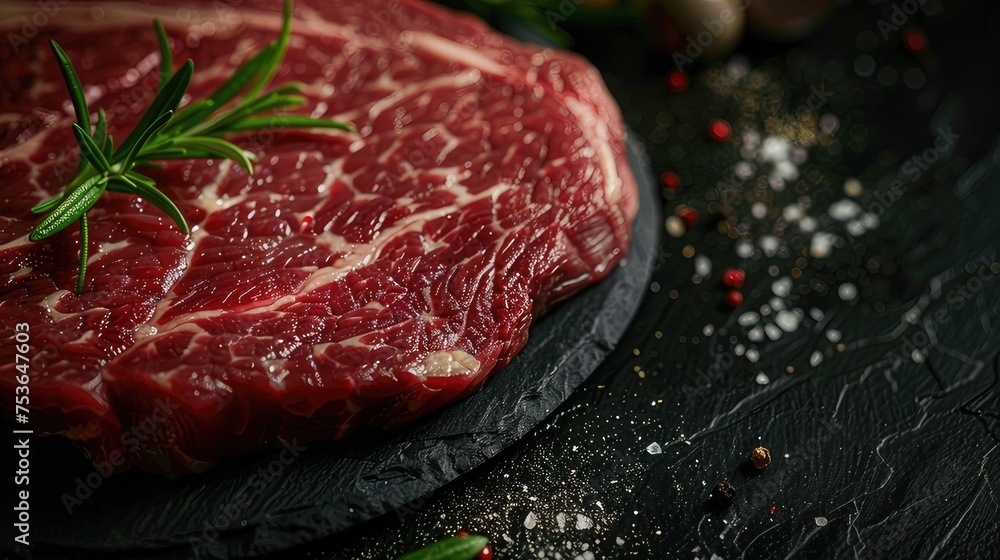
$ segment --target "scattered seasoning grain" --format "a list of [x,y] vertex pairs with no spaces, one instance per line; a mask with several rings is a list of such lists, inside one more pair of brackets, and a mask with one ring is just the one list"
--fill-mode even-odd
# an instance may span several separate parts
[[722,119],[714,119],[709,123],[708,132],[710,137],[714,140],[721,143],[729,140],[732,132],[732,128],[728,122]]
[[679,93],[687,89],[689,83],[689,79],[686,73],[678,69],[674,69],[667,73],[666,80],[667,86],[672,92]]
[[861,195],[863,191],[863,187],[861,182],[857,179],[853,178],[849,178],[844,182],[843,189],[845,194],[851,197],[857,197]]
[[674,172],[670,171],[665,171],[661,176],[661,182],[664,188],[671,190],[677,190],[681,185],[681,180],[679,176]]
[[666,218],[665,223],[665,227],[668,234],[675,238],[680,238],[686,233],[686,229],[681,218],[675,215],[671,215]]
[[699,218],[699,214],[697,210],[693,208],[684,206],[686,207],[678,207],[677,214],[687,228],[693,228],[697,223]]
[[724,273],[723,278],[723,282],[726,286],[734,289],[738,289],[742,287],[745,280],[745,274],[741,269],[735,268],[729,268]]
[[708,500],[708,504],[720,508],[728,508],[734,501],[736,493],[736,489],[732,485],[725,482],[720,482],[715,487],[710,494]]
[[728,305],[733,308],[739,307],[742,303],[744,298],[742,293],[738,290],[731,290],[725,295],[725,300]]
[[903,31],[903,42],[906,48],[911,52],[917,54],[922,53],[926,49],[928,41],[926,36],[922,30],[917,28],[909,28]]
[[751,453],[751,461],[757,470],[763,470],[770,464],[771,458],[770,451],[766,448],[761,446],[754,449]]

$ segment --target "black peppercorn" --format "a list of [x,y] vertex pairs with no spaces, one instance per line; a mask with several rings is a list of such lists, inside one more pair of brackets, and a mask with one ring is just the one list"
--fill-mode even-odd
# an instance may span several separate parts
[[721,509],[729,507],[735,499],[736,491],[735,487],[725,482],[720,482],[715,487],[710,494],[707,503],[709,506]]

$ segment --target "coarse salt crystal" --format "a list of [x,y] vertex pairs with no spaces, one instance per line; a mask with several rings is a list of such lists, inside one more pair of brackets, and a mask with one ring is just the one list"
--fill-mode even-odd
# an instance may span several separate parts
[[838,289],[838,294],[840,298],[844,301],[850,301],[854,299],[857,295],[857,290],[856,286],[852,283],[847,282],[841,285]]
[[790,310],[782,310],[777,315],[775,320],[777,325],[786,332],[793,332],[797,329],[802,318],[801,314]]
[[758,239],[758,243],[765,255],[772,258],[777,252],[780,245],[779,239],[772,235],[763,235]]
[[848,199],[843,199],[830,205],[828,212],[831,217],[837,221],[846,222],[858,216],[861,212],[861,208],[855,201]]
[[780,297],[787,297],[790,295],[792,287],[792,279],[786,276],[775,281],[772,285],[772,290],[774,294]]
[[750,326],[754,325],[759,322],[760,316],[755,312],[750,311],[744,313],[740,315],[737,319],[738,324],[742,326]]
[[814,367],[818,366],[822,362],[823,358],[822,353],[818,351],[814,351],[810,358],[810,365]]

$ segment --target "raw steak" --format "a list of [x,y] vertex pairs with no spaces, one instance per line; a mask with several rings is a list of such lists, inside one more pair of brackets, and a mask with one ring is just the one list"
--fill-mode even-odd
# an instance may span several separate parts
[[602,278],[624,256],[636,207],[636,186],[625,159],[621,116],[594,69],[571,53],[519,44],[488,29],[481,21],[414,0],[297,0],[290,49],[274,83],[303,82],[309,102],[297,112],[354,122],[359,132],[272,130],[237,140],[261,158],[253,176],[226,161],[179,161],[149,172],[195,227],[187,238],[159,210],[134,197],[108,193],[90,213],[92,251],[85,292],[74,295],[78,233],[75,226],[40,244],[25,238],[38,219],[28,209],[57,192],[76,166],[72,106],[47,41],[55,36],[79,69],[91,108],[104,107],[116,138],[124,138],[155,95],[159,62],[151,18],[164,21],[177,60],[195,59],[191,96],[202,98],[279,31],[279,2],[244,0],[236,10],[221,2],[185,4],[54,3],[58,12],[41,19],[37,2],[3,3],[0,90],[0,388],[6,417],[13,417],[15,325],[30,325],[30,426],[37,433],[62,434],[78,443],[93,460],[122,470],[133,467],[173,475],[210,468],[218,459],[293,440],[301,443],[406,423],[471,393],[524,346],[531,321],[555,302]]

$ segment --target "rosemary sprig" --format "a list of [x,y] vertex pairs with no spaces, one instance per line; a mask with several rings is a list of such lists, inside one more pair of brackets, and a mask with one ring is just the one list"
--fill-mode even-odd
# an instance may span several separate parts
[[54,40],[50,43],[67,86],[76,116],[73,131],[81,152],[80,164],[76,172],[58,195],[31,208],[33,213],[48,215],[29,233],[29,240],[35,242],[51,237],[77,221],[81,232],[76,293],[82,293],[86,275],[89,236],[87,214],[107,190],[141,197],[157,207],[173,220],[185,235],[190,231],[181,211],[155,184],[152,179],[136,171],[137,167],[150,166],[161,160],[219,158],[232,160],[252,174],[255,157],[222,137],[227,134],[276,127],[303,128],[330,128],[354,132],[353,125],[330,120],[275,114],[279,110],[300,106],[306,102],[296,84],[266,90],[279,67],[287,48],[291,31],[292,0],[285,0],[282,27],[278,38],[249,59],[207,98],[195,101],[177,110],[193,75],[193,62],[189,59],[174,73],[168,37],[160,21],[154,20],[161,58],[160,81],[157,94],[146,112],[125,140],[115,149],[103,109],[97,110],[97,121],[92,130],[91,115],[80,80],[68,56]]

